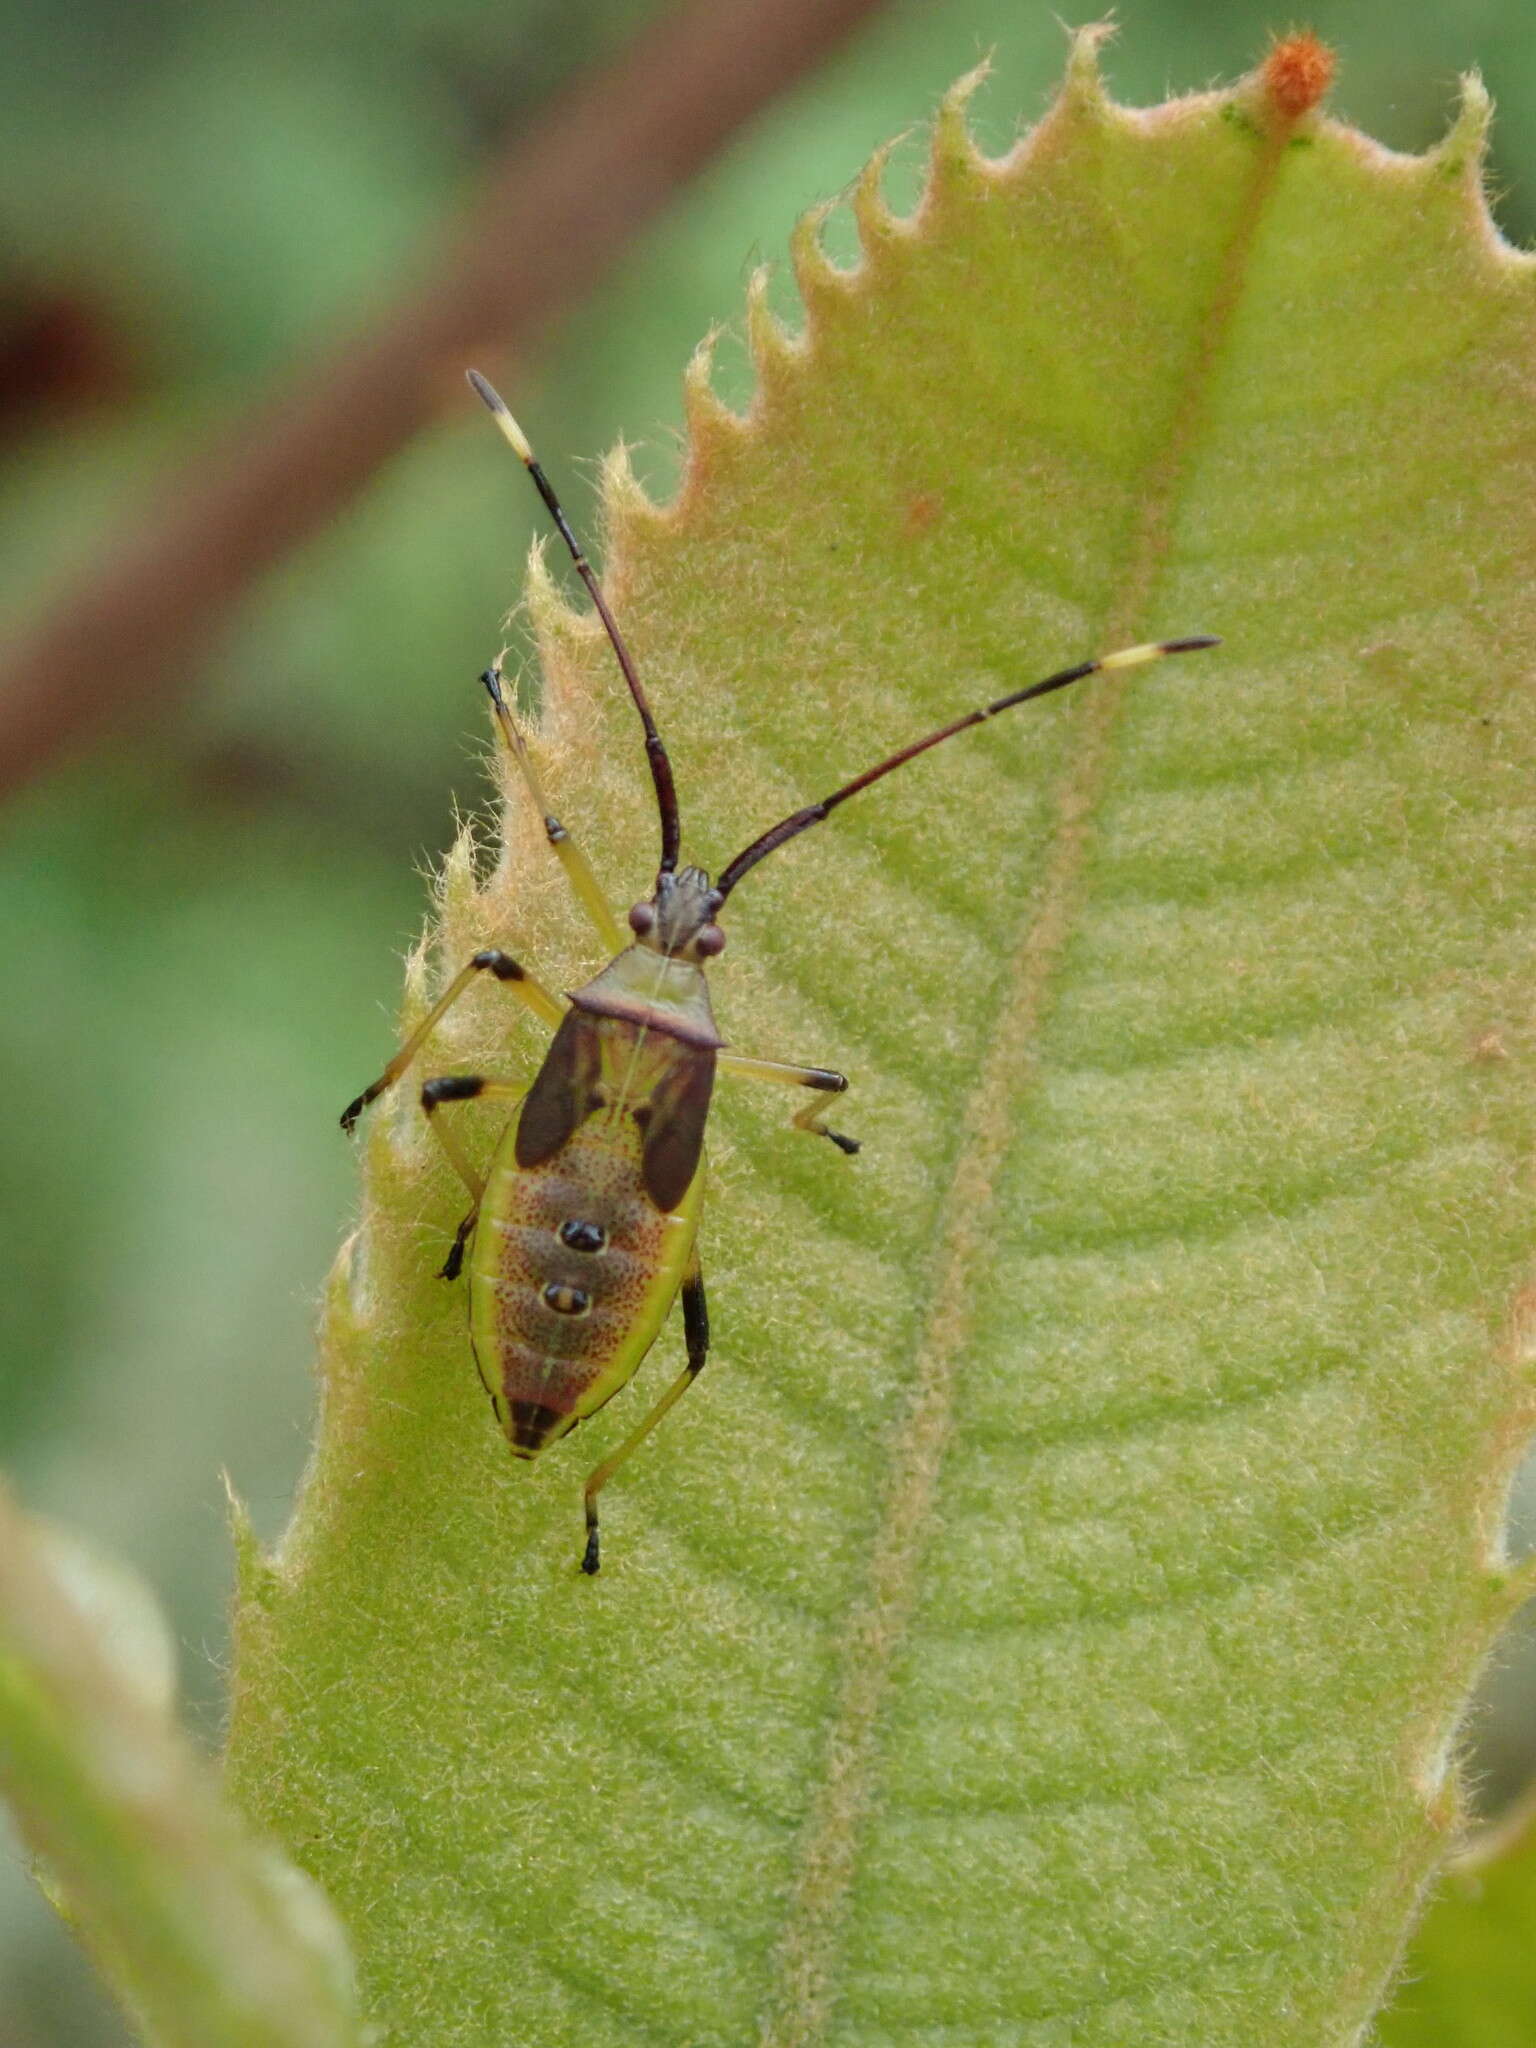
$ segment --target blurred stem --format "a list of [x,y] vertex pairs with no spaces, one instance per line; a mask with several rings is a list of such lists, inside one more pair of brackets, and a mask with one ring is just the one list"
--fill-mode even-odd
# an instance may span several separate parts
[[249,1831],[222,1799],[211,1767],[195,1753],[129,1664],[110,1655],[34,1525],[0,1492],[0,1783],[30,1847],[44,1859],[64,1909],[147,2041],[166,2048],[354,2048],[358,2040],[346,1948],[330,1910],[310,1883]]
[[183,684],[200,651],[257,577],[325,523],[429,418],[468,361],[532,348],[644,224],[759,111],[841,41],[879,0],[689,0],[643,31],[614,65],[579,81],[530,134],[513,136],[422,282],[373,328],[299,371],[213,452],[153,488],[154,511],[136,520],[0,665],[0,793],[10,790],[108,721],[141,720]]

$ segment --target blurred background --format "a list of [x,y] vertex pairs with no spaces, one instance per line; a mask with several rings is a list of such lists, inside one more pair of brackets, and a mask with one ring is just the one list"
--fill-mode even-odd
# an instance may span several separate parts
[[[227,1467],[265,1537],[280,1531],[311,1427],[310,1328],[317,1291],[353,1203],[353,1166],[335,1115],[390,1047],[399,962],[424,908],[422,874],[484,792],[479,669],[495,650],[535,519],[527,486],[466,391],[344,501],[313,538],[240,586],[203,646],[96,730],[89,696],[113,704],[119,649],[96,644],[89,688],[61,675],[48,759],[22,777],[0,747],[0,1063],[7,1107],[0,1151],[0,1460],[26,1500],[124,1554],[160,1589],[180,1638],[190,1713],[210,1742],[217,1736],[230,1560],[219,1472]],[[646,0],[74,0],[0,0],[0,595],[10,641],[113,569],[128,539],[174,514],[184,472],[230,424],[349,335],[367,335],[421,280],[475,183],[585,75],[622,61],[630,39],[667,12]],[[781,259],[796,214],[843,191],[875,144],[925,121],[948,83],[991,50],[996,70],[974,108],[981,141],[999,150],[1046,105],[1065,47],[1052,10],[1019,0],[891,0],[731,138],[514,367],[489,352],[579,522],[587,526],[595,457],[621,433],[637,441],[640,474],[663,495],[676,477],[682,364],[712,321],[736,322],[752,265]],[[1460,69],[1479,64],[1499,105],[1492,170],[1504,232],[1527,245],[1536,203],[1536,44],[1524,0],[1323,0],[1308,18],[1343,56],[1333,107],[1397,149],[1422,150],[1444,129]],[[6,2048],[103,2048],[127,2038],[0,1837],[0,2043]],[[1129,0],[1105,65],[1119,98],[1141,103],[1238,76],[1293,16],[1250,0]],[[1488,1800],[1518,1778],[1536,1684],[1512,1656],[1484,1753]],[[913,136],[890,174],[898,204],[918,190],[923,144]],[[750,389],[743,352],[726,341],[719,384],[738,403]],[[833,253],[852,254],[852,228],[832,222]]]

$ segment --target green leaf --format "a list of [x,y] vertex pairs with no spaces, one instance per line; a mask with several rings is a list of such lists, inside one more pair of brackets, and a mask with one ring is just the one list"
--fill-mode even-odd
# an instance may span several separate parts
[[[1451,1746],[1468,1685],[1515,1595],[1500,1550],[1504,1490],[1533,1410],[1520,1290],[1529,1278],[1533,934],[1530,265],[1497,242],[1479,187],[1485,104],[1475,85],[1441,148],[1406,160],[1315,116],[1284,120],[1259,81],[1137,114],[1106,102],[1086,36],[1052,113],[1007,161],[981,161],[951,97],[918,216],[890,218],[875,165],[855,196],[863,265],[833,271],[808,224],[794,250],[807,331],[791,339],[750,295],[758,396],[744,421],[711,398],[706,351],[689,372],[690,440],[680,501],[650,506],[617,456],[605,475],[607,585],[675,754],[689,856],[717,869],[755,832],[938,722],[1085,653],[1166,633],[1220,632],[1224,648],[1027,706],[881,784],[756,871],[732,900],[716,1004],[740,1051],[845,1067],[856,1162],[790,1132],[781,1091],[722,1086],[703,1242],[716,1341],[709,1371],[605,1496],[605,1571],[580,1579],[580,1484],[681,1362],[675,1331],[624,1397],[533,1468],[509,1460],[474,1379],[459,1292],[432,1277],[464,1205],[403,1085],[368,1128],[364,1212],[326,1303],[322,1433],[288,1542],[244,1575],[232,1768],[241,1795],[342,1904],[382,2038],[394,2044],[1220,2044],[1344,2042],[1369,2019],[1458,1814]],[[542,760],[558,805],[622,904],[649,889],[657,837],[635,723],[595,623],[565,611],[540,565],[529,588],[546,674]],[[462,845],[408,983],[407,1024],[473,949],[495,941],[568,989],[598,962],[520,790],[509,788],[508,846],[482,886]],[[541,1036],[490,986],[446,1022],[419,1070],[531,1074]]]
[[331,1911],[307,1879],[265,1842],[256,1841],[221,1797],[210,1768],[171,1725],[173,1655],[152,1596],[123,1568],[98,1559],[60,1533],[28,1520],[0,1492],[0,1782],[29,1844],[43,1861],[43,1881],[154,2048],[358,2048],[349,1960]]
[[1401,1985],[1379,2028],[1382,2048],[1529,2048],[1536,1997],[1531,1935],[1536,1922],[1536,1846],[1529,1800],[1520,1811],[1491,1834],[1443,1885],[1410,1944]]

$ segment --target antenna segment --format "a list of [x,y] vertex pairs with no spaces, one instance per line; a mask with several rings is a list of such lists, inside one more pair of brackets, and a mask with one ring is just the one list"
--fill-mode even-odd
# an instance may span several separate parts
[[660,874],[670,874],[676,870],[680,849],[680,818],[671,764],[632,659],[589,562],[548,479],[523,432],[496,390],[477,370],[466,371],[468,381],[527,470],[566,545],[577,572],[587,588],[607,634],[642,721],[646,750],[655,789],[661,832]]
[[715,893],[721,903],[749,870],[772,852],[824,818],[847,799],[932,747],[1021,703],[1054,692],[1096,673],[1140,665],[1171,655],[1206,649],[1221,644],[1214,636],[1193,636],[1156,643],[1141,644],[1065,669],[969,713],[881,761],[817,803],[797,811],[759,837],[733,859],[715,882]]

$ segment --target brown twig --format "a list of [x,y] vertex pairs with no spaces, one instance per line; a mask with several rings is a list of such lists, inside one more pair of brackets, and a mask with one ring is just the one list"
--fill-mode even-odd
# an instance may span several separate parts
[[[105,723],[138,719],[177,688],[233,603],[262,571],[322,524],[435,412],[444,393],[476,355],[528,347],[595,280],[620,246],[751,117],[873,11],[879,0],[689,0],[641,34],[612,68],[577,83],[535,131],[507,148],[423,283],[379,325],[300,374],[216,449],[154,492],[161,511],[137,538],[122,538],[0,664],[0,791],[13,787]],[[110,696],[92,681],[109,675]]]

